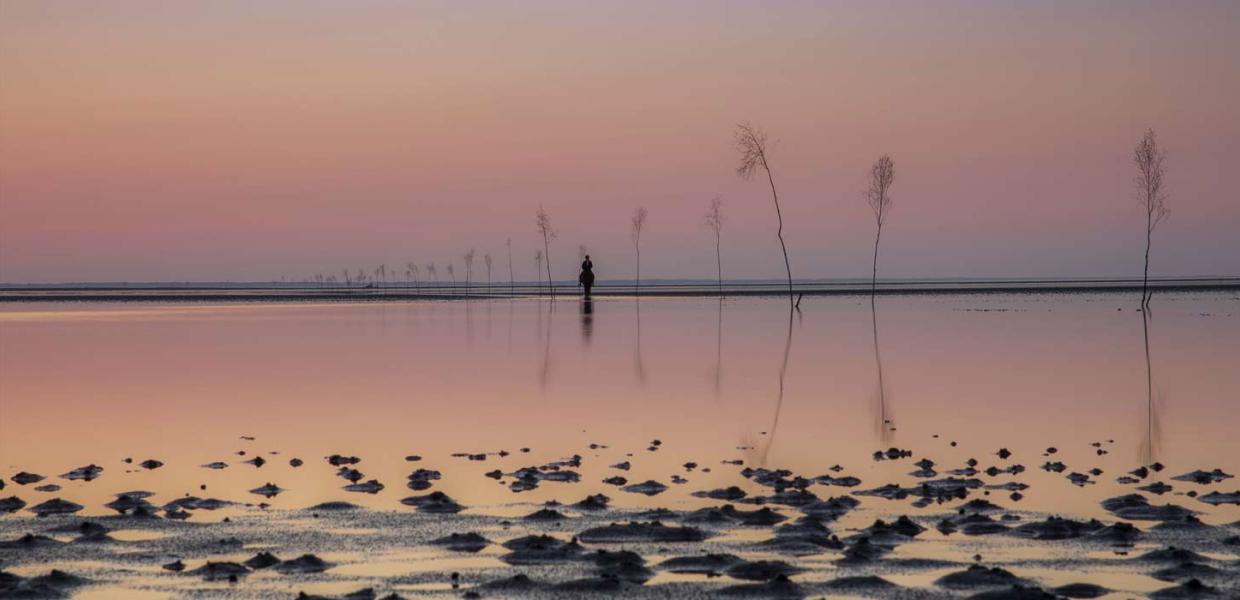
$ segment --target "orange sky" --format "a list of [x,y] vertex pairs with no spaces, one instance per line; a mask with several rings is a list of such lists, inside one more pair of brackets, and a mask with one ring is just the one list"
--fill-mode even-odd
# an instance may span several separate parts
[[738,121],[753,121],[770,131],[794,276],[841,277],[868,275],[873,220],[860,196],[868,164],[885,151],[896,159],[895,208],[884,234],[880,273],[895,277],[1132,275],[1139,273],[1144,221],[1132,195],[1131,149],[1146,127],[1155,127],[1169,152],[1171,217],[1157,233],[1152,271],[1162,275],[1240,274],[1240,6],[1233,2],[744,3],[366,2],[54,3],[0,3],[0,281],[266,279],[415,262],[458,263],[469,246],[494,254],[506,280],[505,238],[512,237],[518,278],[533,278],[534,209],[545,204],[561,234],[551,250],[557,277],[572,278],[578,244],[588,244],[603,279],[633,274],[627,218],[639,204],[651,210],[643,245],[643,277],[713,276],[713,248],[701,216],[715,193],[725,198],[724,275],[767,278],[783,274],[770,202],[761,184],[737,180],[730,131]]

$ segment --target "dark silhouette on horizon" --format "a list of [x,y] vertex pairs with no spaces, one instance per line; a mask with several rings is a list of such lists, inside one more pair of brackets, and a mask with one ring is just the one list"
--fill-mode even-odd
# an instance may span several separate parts
[[745,123],[737,126],[733,141],[741,155],[741,162],[736,171],[741,178],[747,180],[760,168],[766,173],[771,191],[778,222],[777,235],[783,254],[786,269],[788,290],[790,304],[795,304],[793,284],[788,255],[783,235],[783,221],[777,193],[767,155],[767,136],[764,131]]
[[724,222],[724,218],[722,210],[722,198],[717,196],[712,199],[705,217],[704,224],[713,231],[716,243],[717,273],[717,277],[719,296],[722,298],[724,294],[723,290],[722,277],[721,254],[720,248],[721,244],[721,233]]
[[581,266],[581,272],[579,276],[579,283],[583,288],[583,294],[585,298],[591,298],[591,290],[593,286],[595,278],[593,270],[593,264],[588,254],[586,254]]
[[1169,211],[1165,204],[1167,197],[1164,189],[1165,161],[1166,153],[1158,144],[1154,130],[1150,128],[1145,134],[1134,150],[1133,160],[1139,174],[1135,179],[1138,203],[1145,212],[1147,217],[1145,235],[1146,241],[1142,285],[1141,308],[1146,308],[1152,295],[1148,285],[1149,263],[1153,232],[1168,215]]
[[871,293],[872,297],[876,289],[877,259],[882,229],[887,217],[892,201],[889,191],[894,181],[894,169],[893,162],[889,155],[883,154],[871,168],[870,185],[864,196],[875,215],[877,226],[873,253]]
[[642,206],[635,210],[634,215],[631,220],[631,236],[634,246],[636,260],[635,293],[640,294],[641,279],[640,276],[640,267],[641,263],[640,244],[641,234],[648,215],[648,210]]
[[549,247],[550,242],[558,237],[558,233],[552,226],[550,217],[541,204],[536,213],[536,226],[542,238],[544,247],[542,252],[536,259],[541,264],[545,259],[546,274],[549,293],[553,296],[555,292],[554,285],[551,273],[551,267]]

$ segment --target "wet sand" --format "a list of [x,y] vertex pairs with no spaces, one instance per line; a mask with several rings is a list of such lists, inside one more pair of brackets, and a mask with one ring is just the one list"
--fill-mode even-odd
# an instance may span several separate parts
[[[878,449],[805,473],[748,465],[729,456],[699,457],[634,489],[602,482],[597,473],[649,472],[642,463],[656,452],[676,452],[674,439],[652,445],[564,448],[560,459],[539,463],[521,450],[400,460],[410,466],[408,478],[383,482],[383,488],[351,490],[349,472],[367,470],[376,458],[334,454],[313,458],[299,467],[276,455],[259,469],[273,482],[250,491],[212,487],[180,495],[128,490],[103,507],[76,504],[73,493],[35,492],[31,474],[6,473],[0,532],[0,598],[229,596],[243,598],[296,597],[303,593],[323,597],[572,597],[591,594],[642,597],[805,597],[837,594],[878,598],[1039,597],[1041,592],[1070,597],[1230,598],[1240,594],[1240,484],[1230,472],[1207,465],[1133,465],[1123,469],[1092,445],[1093,457],[1057,468],[1059,448],[975,448],[976,461],[938,462],[932,456],[953,446],[933,438],[918,447]],[[1069,474],[1092,472],[1095,478],[1119,483],[1128,493],[1101,502],[1106,518],[1021,510],[1024,497],[1051,499],[1083,493],[1084,485]],[[300,507],[274,506],[284,481],[297,468],[340,488],[345,500]],[[47,478],[86,487],[133,477],[132,464],[122,463],[73,468]],[[506,487],[506,502],[478,505],[440,490],[462,488],[451,480],[469,477]],[[854,478],[870,462],[895,463],[909,475],[884,479]],[[705,471],[732,484],[725,489],[704,489],[693,482]],[[550,489],[556,500],[526,501],[534,489]],[[1025,483],[1033,471],[1056,476],[1032,486]],[[445,465],[446,474],[427,468],[422,463]],[[346,499],[371,497],[368,508]],[[235,460],[227,469],[256,468]]]

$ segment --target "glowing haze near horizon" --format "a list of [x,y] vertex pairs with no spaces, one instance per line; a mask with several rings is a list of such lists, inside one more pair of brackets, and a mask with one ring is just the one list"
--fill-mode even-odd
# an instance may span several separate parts
[[0,4],[0,281],[260,280],[418,263],[457,264],[469,247],[496,257],[495,280],[508,280],[505,240],[511,237],[518,280],[534,278],[534,210],[545,205],[561,235],[551,248],[555,277],[573,278],[579,245],[587,245],[602,279],[632,276],[629,216],[638,205],[651,211],[642,246],[642,277],[713,277],[715,246],[701,219],[711,196],[723,195],[727,220],[723,243],[725,277],[782,277],[775,218],[765,180],[738,180],[731,131],[748,120],[768,130],[795,277],[868,276],[874,224],[862,197],[868,166],[883,152],[895,159],[894,208],[883,237],[879,274],[894,277],[1136,275],[1141,269],[1145,219],[1133,196],[1131,150],[1145,129],[1154,126],[1168,152],[1170,219],[1157,230],[1151,269],[1155,275],[1238,274],[1240,262],[1240,2],[732,3],[432,2],[29,2]]

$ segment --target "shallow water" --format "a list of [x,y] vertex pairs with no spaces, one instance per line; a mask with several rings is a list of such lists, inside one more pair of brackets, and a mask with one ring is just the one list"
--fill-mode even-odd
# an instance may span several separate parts
[[[436,486],[479,515],[519,516],[545,500],[577,501],[588,493],[606,492],[618,507],[694,508],[721,502],[690,497],[689,492],[735,485],[759,494],[725,459],[815,476],[838,464],[864,482],[855,491],[907,479],[914,460],[931,457],[943,472],[976,457],[979,469],[1023,464],[1026,472],[987,479],[1029,483],[1018,505],[998,490],[993,499],[1022,510],[1115,520],[1097,502],[1133,490],[1114,479],[1138,465],[1161,461],[1174,493],[1160,497],[1201,512],[1207,524],[1225,524],[1240,518],[1236,505],[1214,507],[1176,493],[1236,490],[1235,478],[1205,487],[1169,478],[1196,468],[1239,471],[1240,296],[1233,292],[1159,294],[1144,315],[1131,294],[946,295],[806,298],[796,313],[780,298],[598,298],[588,308],[575,298],[345,304],[0,304],[0,474],[9,485],[0,496],[17,494],[31,504],[58,496],[87,506],[81,515],[111,514],[103,505],[119,491],[156,491],[156,505],[187,493],[296,509],[334,499],[386,510],[404,510],[405,476],[418,466],[444,471]],[[482,473],[538,465],[576,453],[584,456],[579,484],[546,482],[537,490],[516,494]],[[388,486],[378,494],[349,493],[322,457],[334,453],[360,456],[359,470]],[[671,490],[648,499],[598,482],[620,473],[632,484],[654,478]],[[69,481],[56,476],[92,462],[106,469],[93,482]],[[972,550],[919,546],[914,555],[966,561]],[[866,498],[901,514],[929,514],[943,509]],[[872,452],[894,446],[913,451],[912,459],[874,461]],[[269,481],[287,490],[269,501],[246,492]],[[1064,476],[1097,467],[1104,472],[1078,488]],[[26,487],[7,481],[20,470],[49,477]],[[243,509],[195,512],[192,521],[218,521]],[[1069,470],[1052,474],[1037,467],[1051,459],[1065,462]],[[499,452],[480,462],[450,455]],[[137,465],[150,457],[166,463],[153,471]],[[634,465],[626,474],[607,467],[625,459]],[[268,461],[261,469],[242,462],[258,454]],[[49,482],[63,487],[52,494],[31,489]],[[214,460],[230,463],[225,470],[200,468]],[[994,454],[1003,446],[1013,453],[1006,461]],[[676,486],[672,473],[690,480]]]

